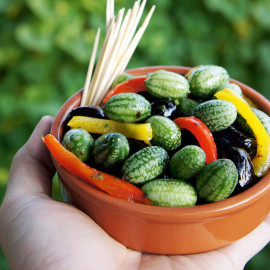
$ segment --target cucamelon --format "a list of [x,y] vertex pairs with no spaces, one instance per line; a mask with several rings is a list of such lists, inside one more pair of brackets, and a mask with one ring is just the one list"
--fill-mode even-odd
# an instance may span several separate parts
[[151,146],[142,149],[131,156],[124,162],[122,169],[122,178],[131,182],[135,184],[144,183],[157,177],[164,171],[169,159],[168,153],[162,148],[157,146]]
[[194,112],[193,110],[193,115],[198,118],[205,123],[211,132],[218,131],[219,131],[228,127],[234,122],[237,116],[237,110],[235,106],[231,102],[220,100],[211,100],[204,102],[195,107]]
[[233,192],[238,181],[238,171],[235,165],[232,160],[226,159],[219,159],[210,163],[205,167],[201,170],[198,176],[196,184],[196,189],[199,196],[209,202],[219,201],[225,199],[230,196],[232,192]]
[[132,93],[122,93],[113,96],[108,100],[104,106],[104,111],[107,117],[112,120],[123,122],[137,122],[145,118],[150,115],[151,111],[151,106],[149,102],[142,96],[138,94]]
[[178,107],[181,113],[185,116],[191,116],[193,111],[197,105],[198,106],[200,103],[197,101],[192,99],[186,98],[187,99],[179,100],[179,102]]
[[143,185],[142,189],[144,193],[148,198],[153,205],[164,206],[174,207],[195,206],[197,199],[197,195],[194,187],[190,184],[181,180],[169,179],[155,179]]
[[172,174],[175,178],[185,180],[194,177],[206,164],[206,156],[203,150],[199,147],[195,145],[189,145],[184,147],[175,153],[172,157],[169,164],[171,174]]
[[213,65],[204,65],[200,66],[196,67],[198,68],[194,68],[188,76],[188,79],[190,87],[190,92],[196,97],[205,99],[210,98],[224,85],[225,85],[230,82],[229,81],[229,75],[227,71],[222,67]]
[[165,98],[170,98],[177,99],[184,98],[188,95],[189,91],[189,85],[187,79],[183,76],[179,74],[173,72],[162,70],[158,70],[150,75],[145,81],[145,84],[147,88],[147,91],[152,95],[156,97]]
[[94,142],[94,141],[90,133],[89,134],[86,130],[79,128],[73,128],[75,129],[70,129],[64,136],[63,141],[62,139],[62,144],[66,149],[70,151],[78,157],[81,161],[85,161],[89,159],[93,148]]
[[152,129],[152,133],[153,139],[152,137],[151,144],[154,145],[159,146],[163,148],[167,151],[171,151],[175,149],[180,146],[181,142],[181,132],[177,125],[171,120],[168,118],[163,116],[159,116],[155,115],[157,116],[151,116],[151,117],[147,119],[146,123],[150,123]]
[[129,145],[128,141],[125,136],[119,133],[108,133],[101,136],[95,141],[93,149],[93,157],[96,164],[101,165],[104,167],[110,167],[125,160],[128,156],[129,152]]

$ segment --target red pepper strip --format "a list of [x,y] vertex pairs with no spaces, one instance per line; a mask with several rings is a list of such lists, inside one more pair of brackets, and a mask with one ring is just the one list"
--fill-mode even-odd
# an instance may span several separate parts
[[151,204],[149,200],[144,197],[142,190],[131,184],[119,178],[106,173],[102,172],[90,167],[81,161],[71,152],[64,148],[58,140],[52,135],[48,134],[42,139],[48,148],[51,153],[60,165],[70,173],[86,182],[115,197],[129,201],[147,204]]
[[103,100],[104,105],[105,104],[109,98],[117,94],[124,93],[138,93],[144,91],[146,91],[146,87],[144,83],[144,81],[148,78],[146,77],[136,77],[124,82],[117,85],[116,87],[109,91]]
[[174,120],[174,121],[178,126],[181,129],[186,129],[192,133],[196,138],[198,141],[200,146],[204,151],[206,155],[206,162],[207,164],[215,160],[217,160],[217,150],[215,142],[213,138],[212,134],[208,128],[202,121],[192,116],[190,117],[181,117]]

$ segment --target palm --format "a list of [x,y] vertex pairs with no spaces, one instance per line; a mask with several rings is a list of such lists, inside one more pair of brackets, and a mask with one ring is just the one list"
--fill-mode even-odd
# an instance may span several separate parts
[[[177,256],[160,256],[140,253],[128,249],[111,238],[94,222],[86,215],[71,205],[51,200],[51,184],[50,180],[54,172],[49,156],[40,140],[39,132],[47,133],[52,122],[47,118],[38,127],[31,137],[30,142],[17,155],[13,162],[6,196],[0,212],[0,241],[12,269],[146,269],[241,269],[249,258],[262,248],[269,240],[264,235],[270,235],[269,223],[265,222],[249,236],[227,247],[214,251],[197,255]],[[258,242],[255,248],[249,250],[245,247],[254,241]],[[45,151],[46,155],[39,155]]]

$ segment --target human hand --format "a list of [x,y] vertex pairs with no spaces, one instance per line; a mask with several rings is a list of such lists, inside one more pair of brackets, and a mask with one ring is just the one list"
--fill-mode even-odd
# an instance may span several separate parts
[[265,246],[270,241],[270,216],[261,225],[248,235],[228,246],[214,251],[198,254],[182,256],[167,256],[144,254],[128,249],[110,237],[88,216],[70,204],[56,201],[51,198],[51,180],[55,172],[49,153],[41,139],[40,134],[46,135],[49,131],[53,120],[51,117],[44,117],[39,123],[28,141],[16,154],[12,163],[6,194],[0,209],[0,242],[11,269],[29,270],[34,269],[58,270],[63,269],[67,270],[72,269],[175,269],[220,269],[243,269],[246,262]]

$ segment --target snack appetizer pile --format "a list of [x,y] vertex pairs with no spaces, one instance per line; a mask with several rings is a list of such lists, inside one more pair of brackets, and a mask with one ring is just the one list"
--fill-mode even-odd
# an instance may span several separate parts
[[192,68],[187,74],[179,74],[164,70],[159,70],[153,73],[136,77],[125,72],[117,77],[110,90],[104,98],[100,106],[83,106],[73,109],[66,120],[63,139],[60,144],[51,134],[42,138],[59,164],[76,177],[115,197],[130,201],[161,206],[180,207],[213,202],[223,200],[245,190],[253,185],[268,172],[270,165],[270,117],[258,109],[244,96],[240,87],[230,82],[229,74],[223,67],[211,65],[203,65]]

